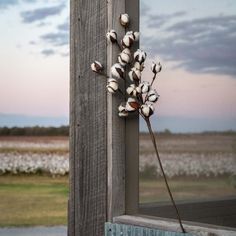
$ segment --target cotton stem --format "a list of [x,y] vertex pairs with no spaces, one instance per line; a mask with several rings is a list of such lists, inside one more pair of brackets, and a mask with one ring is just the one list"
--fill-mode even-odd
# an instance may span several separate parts
[[167,189],[172,203],[176,212],[177,216],[181,229],[183,233],[187,233],[186,232],[182,224],[182,223],[178,209],[176,205],[171,191],[169,186],[165,172],[161,161],[157,147],[157,146],[154,134],[152,130],[151,123],[149,118],[144,118],[146,122],[151,138],[152,142],[153,143],[156,154],[161,171],[164,178],[165,184]]

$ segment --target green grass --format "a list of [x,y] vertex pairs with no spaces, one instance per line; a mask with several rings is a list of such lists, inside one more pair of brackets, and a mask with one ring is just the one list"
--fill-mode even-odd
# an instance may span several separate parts
[[8,175],[4,176],[0,176],[0,216],[0,226],[26,226],[43,225],[47,226],[54,225],[65,225],[67,222],[67,213],[68,185],[68,177],[61,177],[53,178],[46,176],[39,176],[35,175],[25,176],[13,176]]
[[[186,177],[181,177],[175,178],[169,180],[169,184],[173,194],[175,200],[202,200],[218,198],[232,197],[236,197],[236,188],[235,184],[231,178],[231,177],[226,176],[203,178]],[[152,202],[156,202],[169,201],[169,196],[166,189],[163,179],[160,178],[158,181],[153,179],[151,180],[145,179],[141,179],[140,184],[140,203]]]
[[[68,176],[53,178],[49,176],[33,175],[2,175],[0,179],[0,227],[11,226],[30,226],[43,225],[47,226],[56,225],[67,225],[67,211],[68,189]],[[212,178],[192,178],[180,177],[170,181],[170,185],[176,200],[180,200],[193,199],[197,200],[209,198],[231,196],[236,196],[236,187],[228,177],[222,177]],[[156,181],[155,179],[141,179],[140,184],[140,199],[142,203],[147,202],[156,202],[167,201],[169,200],[163,180]]]

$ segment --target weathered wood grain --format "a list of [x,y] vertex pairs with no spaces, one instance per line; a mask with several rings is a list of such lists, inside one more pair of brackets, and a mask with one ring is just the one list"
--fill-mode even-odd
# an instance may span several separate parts
[[[132,22],[131,26],[134,31],[138,28],[138,18],[139,12],[137,0],[133,0],[128,3],[124,0],[71,0],[71,34],[70,38],[71,66],[70,99],[70,185],[68,234],[71,236],[103,235],[104,231],[104,224],[107,219],[111,220],[115,216],[121,215],[133,208],[137,209],[138,203],[138,116],[134,116],[127,120],[119,118],[117,114],[117,108],[120,103],[124,99],[118,95],[107,95],[105,88],[106,84],[106,79],[93,73],[90,68],[90,64],[95,60],[99,61],[105,66],[105,70],[117,61],[118,46],[107,45],[105,35],[108,30],[114,28],[117,32],[120,40],[126,31],[119,23],[119,14],[127,12],[131,14]],[[125,85],[121,81],[121,86],[124,90]],[[126,182],[126,174],[130,180]],[[125,204],[128,198],[129,203]]]
[[[107,212],[108,220],[112,221],[113,216],[121,215],[125,213],[125,119],[120,118],[117,114],[118,110],[117,109],[120,103],[124,101],[124,98],[119,94],[112,95],[108,93],[107,98],[108,103],[107,106],[107,136],[108,140],[107,147],[108,178],[108,205]],[[119,17],[120,13],[125,12],[125,0],[108,0],[108,30],[115,29],[118,35],[119,41],[125,33],[124,27],[121,26],[119,22]],[[117,56],[120,51],[117,45],[109,43],[107,43],[107,68],[110,68],[117,60]],[[120,80],[120,87],[124,90],[124,82]],[[108,69],[108,75],[110,72]]]
[[104,222],[106,221],[107,193],[107,162],[106,157],[107,139],[106,135],[107,123],[107,99],[105,89],[106,81],[103,77],[95,75],[90,69],[90,65],[94,60],[98,60],[104,65],[106,65],[106,43],[105,34],[107,30],[107,0],[71,0],[71,67],[70,100],[70,179],[70,199],[69,222],[69,236],[86,236],[97,235],[99,236],[104,234]]
[[[137,213],[138,207],[139,186],[138,182],[139,160],[139,124],[138,115],[134,115],[126,119],[122,119],[117,116],[117,108],[124,99],[120,95],[116,96],[108,94],[107,120],[108,142],[107,150],[108,158],[108,220],[111,221],[113,217],[127,213]],[[121,13],[126,13],[130,14],[131,24],[126,30],[138,30],[139,26],[139,0],[133,0],[128,1],[122,0],[108,0],[108,29],[115,29],[118,35],[119,43],[125,33],[125,30],[119,23],[119,17]],[[117,46],[108,44],[107,47],[107,67],[110,68],[112,64],[116,62],[119,50]],[[124,88],[126,87],[128,82],[125,83],[121,81],[120,85],[125,94]],[[138,43],[135,44],[134,50],[138,47]]]
[[[126,170],[126,207],[125,205],[126,210],[126,214],[135,214],[138,212],[139,202],[139,119],[138,115],[126,119],[125,139],[126,149],[126,164],[125,162]],[[127,0],[125,4],[126,11],[130,17],[130,22],[129,26],[127,30],[139,31],[139,0]],[[136,43],[135,48],[134,46],[134,51],[139,47],[139,43]]]

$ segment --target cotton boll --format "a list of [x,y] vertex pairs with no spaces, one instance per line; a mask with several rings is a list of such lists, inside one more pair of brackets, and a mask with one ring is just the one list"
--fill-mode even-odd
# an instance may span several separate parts
[[155,74],[159,73],[162,69],[162,64],[161,66],[160,62],[156,63],[153,62],[151,66],[151,71]]
[[119,86],[117,80],[112,78],[109,78],[107,84],[106,89],[107,87],[108,92],[113,93],[114,93],[118,90]]
[[128,74],[131,81],[134,81],[139,82],[141,78],[141,71],[137,69],[136,69],[134,66]]
[[140,108],[142,114],[146,117],[150,117],[154,112],[154,108],[152,104],[145,104],[141,106],[141,110]]
[[134,33],[135,39],[135,41],[138,41],[139,39],[140,33],[135,31]]
[[150,83],[146,81],[144,81],[140,83],[139,86],[141,90],[142,93],[144,94],[148,92],[149,92],[150,88]]
[[152,90],[150,91],[149,92],[147,98],[149,102],[156,102],[158,99],[160,95],[155,91],[157,90]]
[[145,69],[144,63],[139,64],[141,63],[137,62],[135,62],[134,64],[134,68],[139,69],[137,70],[143,71],[144,67]]
[[109,41],[113,43],[117,42],[117,34],[115,30],[111,30],[107,32],[106,36],[108,40]]
[[141,93],[141,88],[140,87],[136,87],[136,85],[135,84],[131,84],[127,89],[128,90],[126,90],[129,95],[134,97],[138,97],[136,96]]
[[97,61],[94,61],[91,65],[92,72],[93,71],[97,73],[101,72],[103,69],[103,67],[101,63]]
[[119,54],[118,59],[119,63],[123,66],[127,65],[131,60],[131,54],[129,49],[127,48],[126,48]]
[[115,64],[111,67],[111,73],[112,77],[119,78],[124,78],[124,68],[120,65],[122,64],[117,63]]
[[146,61],[146,56],[147,56],[146,52],[142,51],[144,50],[138,49],[137,50],[134,54],[134,60],[140,63],[140,64],[144,63],[145,59]]
[[125,27],[127,27],[129,23],[129,15],[126,13],[122,14],[121,13],[119,20],[120,18],[120,24]]
[[121,42],[122,46],[125,48],[130,48],[133,44],[134,40],[134,36],[130,34],[126,34],[123,38]]

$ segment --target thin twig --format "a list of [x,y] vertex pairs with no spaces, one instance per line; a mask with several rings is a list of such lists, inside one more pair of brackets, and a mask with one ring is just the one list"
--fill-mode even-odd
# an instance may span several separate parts
[[166,187],[168,191],[170,198],[175,209],[180,226],[183,233],[187,233],[186,232],[182,224],[182,223],[178,209],[176,205],[171,191],[168,183],[166,175],[163,168],[161,160],[159,155],[155,138],[154,134],[152,130],[151,124],[149,118],[144,118],[146,122],[148,128],[152,141],[153,144],[155,149],[156,154],[159,164],[160,168],[164,178]]
[[119,87],[117,91],[123,96],[124,100],[125,99],[125,95]]
[[151,85],[152,86],[154,81],[155,81],[157,73],[155,73],[152,80]]
[[122,48],[118,42],[117,40],[116,43],[116,44],[121,52],[122,52]]
[[107,79],[110,77],[105,73],[101,71],[95,72],[97,71],[94,71],[96,74],[101,75]]

